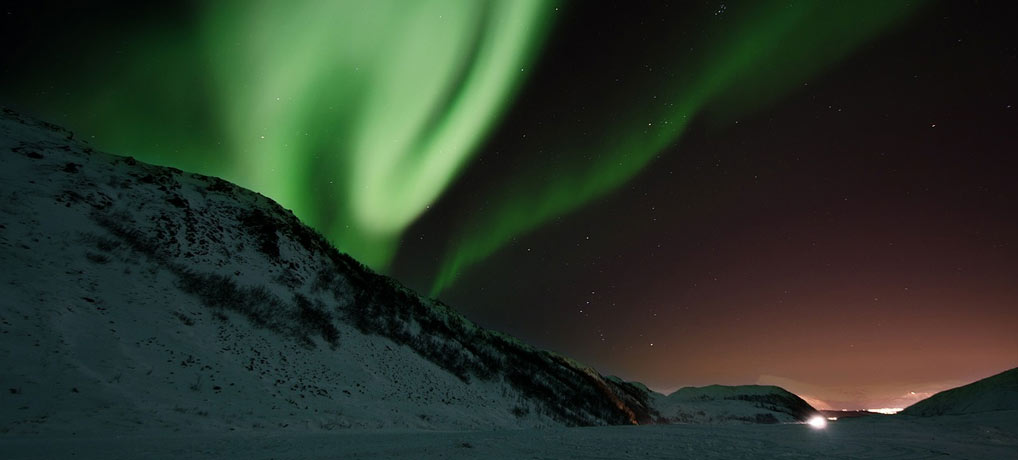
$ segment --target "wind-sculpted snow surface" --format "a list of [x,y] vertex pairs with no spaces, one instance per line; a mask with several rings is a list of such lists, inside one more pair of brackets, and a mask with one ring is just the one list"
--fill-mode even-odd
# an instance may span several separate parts
[[532,348],[500,333],[480,328],[440,303],[424,299],[335,250],[326,240],[269,199],[221,180],[96,152],[58,127],[5,111],[0,126],[0,249],[2,296],[0,303],[0,381],[4,389],[0,404],[0,433],[92,433],[224,429],[242,431],[268,429],[330,430],[339,428],[460,429],[562,425],[634,424],[653,421],[646,394],[558,355]]
[[909,407],[902,411],[902,415],[923,416],[932,416],[982,413],[995,411],[1018,410],[1018,367],[980,380],[970,384],[940,392]]

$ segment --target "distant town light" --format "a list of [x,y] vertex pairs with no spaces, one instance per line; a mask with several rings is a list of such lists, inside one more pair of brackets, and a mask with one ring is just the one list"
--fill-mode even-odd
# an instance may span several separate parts
[[904,408],[879,408],[875,409],[867,409],[867,412],[880,413],[880,414],[891,415],[901,412]]

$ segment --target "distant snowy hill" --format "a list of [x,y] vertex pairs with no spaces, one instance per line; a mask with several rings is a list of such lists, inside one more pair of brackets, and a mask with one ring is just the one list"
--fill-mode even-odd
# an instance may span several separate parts
[[[267,198],[224,181],[100,153],[79,142],[67,130],[5,110],[0,117],[0,345],[0,434],[200,431],[207,430],[461,429],[650,423],[661,420],[653,406],[661,400],[643,386],[608,378],[563,356],[533,348],[503,334],[479,328],[443,304],[423,298],[339,252],[290,213]],[[756,406],[776,404],[772,395],[758,399],[721,399]],[[688,421],[672,413],[670,402],[662,413],[667,420]]]
[[905,409],[900,413],[904,415],[923,416],[954,415],[979,413],[995,411],[1018,410],[1018,367],[980,380],[970,384],[940,392]]
[[805,420],[818,413],[815,409],[799,397],[779,387],[756,385],[732,386],[712,385],[703,387],[690,387],[682,388],[666,396],[657,394],[650,404],[660,412],[660,417],[669,423],[785,423]]
[[688,423],[699,424],[755,423],[791,423],[804,421],[820,413],[805,401],[796,395],[776,386],[748,385],[735,386],[713,385],[702,387],[683,387],[667,395],[652,391],[640,382],[626,382],[613,375],[607,379],[620,384],[626,384],[631,388],[640,391],[657,414],[654,422],[662,424]]

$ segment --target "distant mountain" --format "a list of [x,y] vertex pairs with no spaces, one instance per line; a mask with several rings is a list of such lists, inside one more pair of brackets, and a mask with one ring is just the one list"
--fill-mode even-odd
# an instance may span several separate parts
[[703,387],[688,387],[682,388],[666,396],[658,394],[651,400],[651,405],[658,410],[661,421],[669,423],[783,423],[803,421],[819,413],[801,398],[777,386],[748,385],[735,386],[711,385]]
[[1006,410],[1018,410],[1018,367],[963,386],[943,391],[910,406],[903,410],[900,414],[916,416],[930,416],[968,414]]
[[[658,396],[643,386],[601,376],[597,371],[560,355],[539,350],[501,333],[480,328],[440,302],[422,298],[388,277],[378,275],[339,251],[289,212],[267,198],[216,178],[186,173],[97,152],[61,128],[4,110],[0,117],[0,339],[0,433],[86,433],[225,430],[442,429],[651,423],[679,418],[657,414]],[[764,395],[761,400],[742,400],[755,405],[775,404],[782,398]]]

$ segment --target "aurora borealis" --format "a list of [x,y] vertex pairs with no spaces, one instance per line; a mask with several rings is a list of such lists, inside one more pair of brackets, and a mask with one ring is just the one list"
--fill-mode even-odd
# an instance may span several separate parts
[[[353,1],[255,2],[213,2],[195,7],[186,28],[170,29],[156,26],[130,36],[116,75],[97,77],[95,82],[67,84],[97,96],[65,109],[78,112],[75,119],[103,121],[89,128],[107,140],[110,150],[130,151],[140,159],[220,176],[272,197],[367,265],[383,271],[397,246],[400,233],[435,200],[476,151],[476,147],[504,111],[523,79],[547,28],[554,4],[532,0],[505,2],[471,2],[436,0],[407,3],[399,1],[361,2]],[[122,135],[124,125],[146,136]],[[195,130],[193,114],[199,114],[205,125]],[[150,136],[167,140],[154,145]]]
[[[401,232],[435,200],[475,152],[476,146],[504,110],[523,78],[547,26],[550,4],[528,0],[507,2],[430,1],[426,2],[270,2],[217,2],[208,7],[206,31],[227,133],[237,163],[230,169],[239,182],[276,199],[368,265],[385,270]],[[318,202],[323,195],[334,198]]]
[[[728,22],[711,24],[708,43],[694,43],[705,50],[693,53],[674,52],[674,58],[666,60],[662,71],[672,78],[652,83],[650,91],[632,91],[633,101],[620,108],[626,118],[593,119],[590,123],[601,133],[591,146],[576,146],[572,136],[560,136],[545,148],[571,152],[574,160],[568,167],[550,174],[539,172],[521,175],[506,189],[514,191],[495,204],[482,222],[470,223],[445,259],[431,292],[437,295],[465,266],[482,260],[514,237],[537,227],[548,220],[572,210],[619,187],[645,167],[652,159],[681,135],[687,124],[711,104],[720,104],[729,117],[778,97],[796,82],[837,60],[868,39],[902,18],[909,7],[903,2],[876,7],[872,4],[847,2],[830,5],[814,2],[785,3],[781,2],[766,3],[760,2]],[[780,79],[774,76],[774,67],[782,67]]]
[[[215,2],[196,8],[193,29],[145,32],[134,38],[150,45],[137,45],[124,64],[130,75],[152,67],[175,69],[168,77],[135,76],[130,83],[116,78],[95,83],[103,97],[86,101],[79,109],[105,120],[93,129],[110,140],[110,150],[130,151],[143,160],[221,176],[273,198],[367,265],[385,272],[405,229],[434,203],[473,156],[522,83],[560,6],[556,2],[435,0],[422,2],[311,1],[299,2]],[[593,116],[585,122],[601,132],[599,138],[577,146],[570,134],[551,139],[545,148],[575,159],[565,168],[545,169],[539,159],[500,188],[489,192],[494,209],[479,219],[465,219],[449,238],[447,254],[436,268],[431,293],[436,296],[462,271],[479,262],[510,240],[621,186],[680,136],[688,122],[710,106],[719,106],[731,116],[777,98],[795,82],[831,64],[902,19],[911,8],[905,4],[844,3],[828,7],[817,3],[759,2],[708,26],[707,40],[670,37],[701,51],[670,50],[660,72],[670,77],[627,92],[631,100],[605,108],[627,114],[625,118]],[[218,129],[202,144],[174,141],[182,133],[194,134],[192,119],[178,123],[151,115],[152,105],[137,104],[138,92],[159,105],[172,100],[184,112],[203,111]],[[168,140],[159,144],[120,134],[126,125]],[[783,68],[779,78],[771,66]]]
[[[1014,274],[1015,194],[1007,152],[1015,151],[1015,48],[1007,21],[1014,8],[1005,4],[958,5],[946,2],[802,1],[666,3],[430,0],[308,2],[236,1],[134,5],[121,2],[32,4],[6,10],[4,40],[19,44],[3,59],[1,103],[70,127],[103,150],[227,179],[275,199],[355,258],[421,292],[435,295],[479,322],[659,389],[686,384],[777,382],[838,406],[882,405],[909,386],[927,391],[998,371],[1018,359],[1018,344],[1004,332],[1018,320],[1011,309],[1018,295],[1007,279]],[[846,387],[873,389],[865,396]]]

